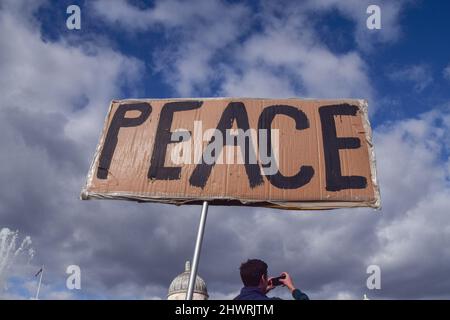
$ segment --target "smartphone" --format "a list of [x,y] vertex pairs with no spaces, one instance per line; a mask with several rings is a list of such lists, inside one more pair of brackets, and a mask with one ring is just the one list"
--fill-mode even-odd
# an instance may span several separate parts
[[284,284],[279,281],[281,279],[285,279],[286,277],[285,275],[281,275],[281,276],[273,278],[272,280],[271,278],[271,284],[274,286],[279,286]]

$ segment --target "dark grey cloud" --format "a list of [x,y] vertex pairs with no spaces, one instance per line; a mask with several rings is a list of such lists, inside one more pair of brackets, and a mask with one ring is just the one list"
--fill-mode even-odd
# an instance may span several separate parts
[[[128,82],[139,82],[139,62],[100,45],[93,54],[61,42],[42,43],[35,21],[10,2],[0,10],[0,64],[4,70],[0,75],[0,93],[4,98],[0,104],[0,227],[8,227],[31,236],[36,250],[35,265],[45,264],[46,272],[42,297],[145,298],[165,298],[170,281],[183,270],[185,260],[191,259],[200,213],[200,206],[177,206],[116,201],[80,201],[78,197],[95,148],[109,101],[120,88],[120,79],[125,73]],[[450,242],[449,219],[447,212],[449,162],[441,155],[449,151],[447,145],[438,143],[449,135],[450,114],[435,111],[424,114],[419,118],[403,120],[377,129],[375,139],[383,204],[382,212],[364,209],[312,212],[287,212],[270,209],[210,206],[199,273],[208,283],[211,298],[232,297],[241,287],[238,271],[239,265],[248,258],[260,258],[268,261],[271,274],[287,271],[293,275],[294,281],[314,298],[362,298],[364,293],[375,298],[406,298],[449,297],[450,284],[445,275],[450,263],[450,255],[444,244]],[[82,271],[82,291],[74,295],[64,290],[66,266],[78,264]],[[366,287],[366,267],[371,264],[380,265],[382,272],[382,291],[369,291]],[[265,42],[275,37],[255,34],[255,54],[270,63],[274,56],[262,54]],[[347,66],[365,79],[363,60],[352,58]],[[25,38],[35,55],[13,54],[24,49],[22,42],[5,42],[14,37]],[[95,84],[99,72],[113,80],[107,84]],[[255,92],[261,92],[273,78],[256,83]],[[51,65],[54,60],[57,66],[42,79],[39,75]],[[356,88],[332,88],[345,95]],[[329,61],[340,62],[339,58],[326,51]],[[268,72],[253,65],[247,71]],[[182,79],[186,88],[197,80]],[[276,294],[288,298],[287,292],[277,289]],[[211,67],[209,59],[201,64]],[[236,10],[237,16],[248,9]],[[22,71],[21,65],[26,66],[27,74]],[[231,85],[227,92],[234,93]],[[28,282],[31,292],[35,288]],[[436,121],[442,124],[436,129]]]

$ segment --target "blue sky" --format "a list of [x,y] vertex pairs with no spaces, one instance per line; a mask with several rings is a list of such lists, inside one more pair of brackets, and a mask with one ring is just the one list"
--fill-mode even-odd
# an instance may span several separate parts
[[[450,44],[448,40],[450,4],[442,1],[276,1],[127,1],[123,0],[55,1],[5,0],[0,6],[0,143],[0,180],[10,182],[0,192],[0,226],[31,236],[36,253],[31,265],[18,275],[11,270],[10,290],[0,293],[7,298],[27,298],[34,295],[35,283],[32,275],[43,263],[46,267],[42,298],[83,298],[165,298],[170,281],[183,270],[184,261],[191,258],[199,207],[182,208],[155,204],[144,206],[126,202],[79,201],[78,196],[95,149],[109,102],[117,98],[205,97],[214,96],[348,98],[368,98],[374,138],[383,209],[376,213],[369,209],[343,210],[314,213],[284,213],[271,209],[245,208],[215,208],[209,217],[199,274],[207,281],[211,298],[231,298],[239,291],[240,281],[236,271],[239,263],[250,256],[266,259],[273,273],[288,270],[312,298],[337,299],[360,299],[366,293],[372,298],[450,298],[450,282],[447,275],[450,258],[447,248],[450,241],[448,206],[450,191]],[[82,291],[65,290],[66,266],[78,264],[82,271]],[[366,267],[371,264],[378,264],[382,271],[382,290],[369,291],[366,286]],[[66,7],[77,3],[81,9],[81,30],[67,30]],[[366,8],[371,3],[381,7],[381,30],[368,30]],[[264,236],[268,229],[278,231],[269,238]],[[275,294],[288,298],[280,289]]]
[[[375,43],[371,49],[359,51],[366,62],[371,83],[380,97],[395,101],[395,107],[388,105],[372,117],[373,127],[386,121],[396,120],[420,114],[432,105],[438,108],[448,100],[448,86],[449,80],[444,77],[443,71],[448,65],[448,58],[450,54],[450,44],[445,40],[446,32],[450,27],[450,23],[447,16],[450,9],[450,4],[442,1],[412,1],[406,3],[397,19],[401,29],[401,34],[397,40],[387,43]],[[170,43],[160,26],[151,29],[131,33],[126,27],[106,23],[89,9],[89,1],[58,1],[49,3],[36,12],[36,16],[41,23],[42,38],[54,41],[68,38],[76,43],[92,39],[99,35],[106,38],[111,46],[120,52],[143,61],[145,66],[140,75],[142,79],[137,97],[177,97],[178,93],[154,67],[156,63],[151,55],[155,48],[167,47]],[[344,16],[335,7],[328,10],[310,15],[315,29],[324,45],[335,55],[359,49],[353,35],[356,28],[355,22]],[[424,76],[429,76],[433,81],[422,90],[411,90],[414,86],[414,80],[389,79],[390,73],[414,66],[420,66],[426,69]],[[67,17],[64,9],[71,4],[78,4],[83,10],[82,30],[75,32],[64,27]],[[256,19],[251,24],[248,30],[241,35],[242,40],[261,29],[261,22]],[[154,5],[154,1],[129,1],[128,3],[142,9],[151,9]],[[192,93],[197,96],[217,95],[209,85]],[[235,3],[242,3],[256,11],[260,9],[260,3],[252,1]],[[376,37],[377,30],[368,31],[367,44]],[[131,92],[124,87],[117,98],[128,97]],[[384,103],[378,101],[373,103]]]

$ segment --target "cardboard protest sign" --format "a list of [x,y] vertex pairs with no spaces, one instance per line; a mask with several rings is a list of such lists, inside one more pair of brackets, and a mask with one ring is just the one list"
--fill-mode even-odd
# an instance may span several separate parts
[[363,100],[318,100],[230,98],[200,99],[149,99],[112,101],[106,118],[103,131],[81,195],[81,199],[120,199],[178,204],[197,203],[206,200],[213,204],[262,206],[289,209],[326,209],[344,207],[380,207],[380,197],[376,176],[374,152],[371,140],[371,130],[367,113],[367,102]]

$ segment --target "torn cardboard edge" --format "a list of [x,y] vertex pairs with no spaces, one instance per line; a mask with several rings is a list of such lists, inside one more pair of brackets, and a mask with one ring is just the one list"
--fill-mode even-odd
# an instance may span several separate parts
[[372,132],[369,119],[368,110],[368,101],[364,99],[328,99],[306,98],[290,97],[292,98],[279,98],[279,100],[317,100],[335,102],[340,100],[354,103],[362,111],[363,117],[363,124],[365,131],[365,138],[367,143],[370,166],[371,176],[374,192],[374,201],[326,201],[322,200],[314,201],[273,201],[263,200],[241,199],[230,197],[221,197],[215,198],[203,197],[189,198],[172,196],[168,197],[140,195],[123,192],[89,192],[88,189],[91,184],[96,169],[95,165],[98,161],[108,128],[108,120],[112,116],[111,111],[115,103],[125,104],[145,101],[183,101],[214,100],[237,100],[242,101],[250,99],[253,100],[274,100],[274,98],[229,97],[211,97],[205,98],[199,97],[197,98],[148,98],[140,99],[136,98],[126,99],[115,99],[111,101],[104,122],[103,129],[92,160],[85,184],[80,195],[81,200],[101,199],[114,200],[124,200],[140,202],[150,202],[180,205],[188,204],[193,205],[200,204],[204,201],[208,201],[213,205],[244,206],[263,207],[290,210],[325,210],[346,208],[369,207],[380,210],[381,208],[381,199],[376,168],[376,158],[372,138]]
[[372,202],[362,201],[336,201],[324,202],[323,200],[317,201],[305,201],[301,202],[285,201],[273,201],[263,200],[239,199],[228,197],[217,197],[213,198],[205,197],[197,197],[196,199],[179,197],[170,197],[170,198],[154,196],[151,197],[119,192],[110,192],[100,193],[83,191],[80,198],[84,200],[98,199],[105,200],[126,200],[140,202],[150,202],[180,205],[200,205],[204,201],[208,201],[211,205],[232,206],[240,206],[263,207],[291,210],[326,210],[354,207],[370,207],[378,210],[377,201]]
[[363,118],[364,122],[363,123],[365,131],[366,141],[368,146],[369,158],[371,173],[371,177],[375,195],[375,201],[372,207],[381,210],[381,198],[379,186],[377,178],[376,161],[376,157],[372,137],[372,131],[368,114],[368,101],[364,99],[359,99],[359,106],[363,113]]

